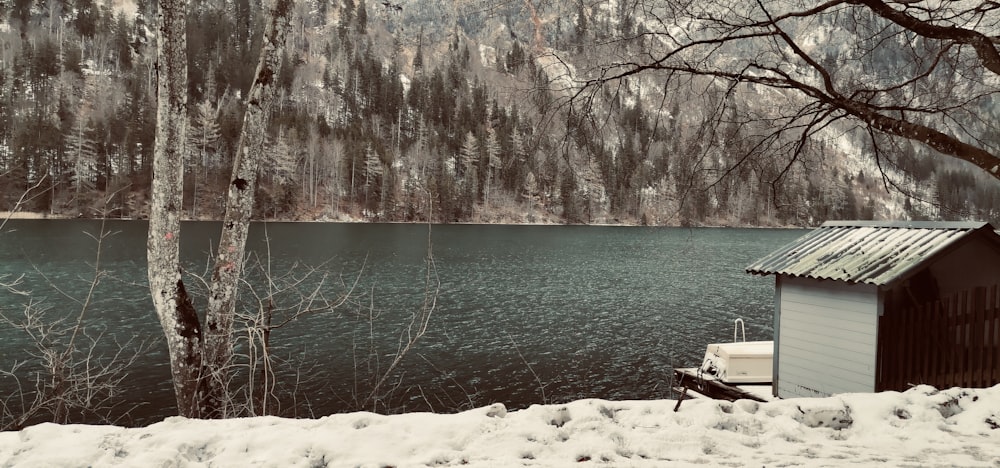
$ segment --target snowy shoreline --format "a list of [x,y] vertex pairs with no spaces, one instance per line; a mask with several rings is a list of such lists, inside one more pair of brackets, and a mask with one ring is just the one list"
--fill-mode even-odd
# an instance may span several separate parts
[[269,417],[208,421],[172,417],[145,428],[42,424],[16,432],[0,433],[0,466],[66,467],[85,466],[327,466],[331,467],[500,466],[633,466],[637,467],[682,466],[937,466],[1000,467],[1000,385],[986,389],[951,389],[940,391],[922,385],[903,393],[848,394],[816,399],[791,399],[772,402],[693,400],[684,402],[675,414],[673,400],[611,402],[591,399],[556,405],[535,405],[523,410],[507,412],[501,403],[456,414],[413,413],[390,416],[361,412],[298,420]]
[[[488,222],[464,221],[462,222],[443,223],[437,222],[431,224],[432,226],[445,225],[496,226],[582,226],[605,227],[660,227],[693,228],[746,229],[809,229],[808,227],[789,225],[749,225],[701,224],[693,226],[683,226],[679,224],[661,224],[646,226],[635,223],[611,222],[604,223],[598,222],[575,224],[568,224],[552,221],[517,222],[513,221],[501,222]],[[0,221],[7,219],[42,220],[71,220],[78,219],[118,221],[146,221],[146,218],[108,218],[92,217],[82,218],[63,215],[38,212],[18,211],[14,212],[6,211],[0,211]],[[266,220],[256,219],[252,222],[285,223],[300,223],[304,224],[315,223],[370,224],[410,224],[425,225],[427,222],[385,221],[372,221],[360,218],[345,216],[339,216],[335,218],[305,219],[272,219]],[[221,222],[221,219],[205,218],[192,219],[183,217],[184,222],[194,221],[201,222]]]
[[74,219],[59,215],[50,215],[46,213],[33,212],[17,211],[12,212],[10,211],[0,211],[0,221],[7,219]]

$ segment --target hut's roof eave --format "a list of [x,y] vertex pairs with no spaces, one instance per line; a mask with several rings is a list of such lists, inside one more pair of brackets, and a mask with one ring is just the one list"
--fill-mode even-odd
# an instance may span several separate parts
[[907,278],[937,257],[976,233],[985,233],[1000,244],[1000,238],[989,223],[979,222],[830,221],[745,268],[748,273],[760,275],[785,275],[795,277],[868,284],[885,287]]

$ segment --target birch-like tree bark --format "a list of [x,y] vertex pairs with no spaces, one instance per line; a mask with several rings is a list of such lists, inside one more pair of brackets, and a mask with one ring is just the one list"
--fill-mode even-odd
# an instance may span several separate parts
[[150,218],[147,243],[148,276],[152,300],[166,338],[169,353],[172,376],[179,414],[190,417],[200,417],[205,390],[201,376],[203,368],[202,333],[197,313],[184,287],[179,260],[180,222],[182,209],[183,175],[186,143],[187,117],[186,113],[187,95],[186,24],[187,4],[186,0],[160,0],[157,36],[157,119],[153,160],[153,177],[151,189]]
[[157,114],[157,125],[154,151],[151,211],[147,248],[149,282],[154,305],[166,338],[179,414],[186,417],[215,418],[228,416],[228,368],[232,357],[231,338],[237,290],[241,273],[259,163],[263,155],[263,145],[286,36],[289,29],[294,0],[273,0],[267,12],[263,44],[254,82],[248,95],[248,106],[234,164],[234,171],[228,194],[226,213],[213,276],[205,329],[201,325],[198,315],[184,287],[179,260],[180,218],[182,209],[183,169],[187,121],[186,0],[159,0]]
[[[213,271],[206,322],[205,351],[212,370],[212,386],[221,397],[228,382],[228,370],[233,354],[231,341],[239,281],[244,268],[246,242],[253,205],[259,166],[264,157],[264,149],[267,127],[275,99],[283,52],[294,6],[294,0],[273,0],[267,12],[263,43],[254,82],[249,91],[247,108],[234,162],[233,173],[228,189],[226,208],[217,255]],[[225,418],[225,407],[220,407],[215,410],[223,413],[210,415]]]

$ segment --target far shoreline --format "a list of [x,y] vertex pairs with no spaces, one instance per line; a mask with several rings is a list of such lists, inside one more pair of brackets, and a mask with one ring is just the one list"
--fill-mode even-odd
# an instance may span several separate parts
[[[809,229],[809,226],[783,225],[753,225],[741,224],[737,225],[717,224],[695,224],[691,225],[673,224],[661,224],[647,225],[625,222],[565,223],[538,221],[519,222],[509,220],[502,222],[467,221],[446,223],[438,222],[430,223],[432,226],[447,225],[492,226],[581,226],[608,227],[691,228],[748,229]],[[20,211],[0,211],[0,223],[7,220],[80,220],[133,221],[148,221],[148,218],[123,218],[77,217],[40,212]],[[420,225],[429,223],[420,221],[387,221],[369,220],[347,216],[339,216],[335,218],[309,219],[252,219],[251,222],[286,223],[303,223],[378,224],[409,224]],[[207,218],[183,218],[183,222],[221,222],[221,219]]]
[[60,215],[52,215],[45,213],[18,211],[13,212],[9,211],[0,211],[0,220],[13,219],[73,219]]

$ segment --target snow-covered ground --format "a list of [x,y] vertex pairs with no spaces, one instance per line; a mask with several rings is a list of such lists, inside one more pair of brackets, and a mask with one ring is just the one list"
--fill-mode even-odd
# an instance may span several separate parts
[[482,467],[551,466],[679,467],[684,466],[1000,466],[1000,385],[987,389],[951,389],[939,392],[924,385],[902,393],[848,394],[822,399],[791,399],[761,404],[745,400],[733,403],[707,400],[684,401],[679,412],[673,412],[674,401],[627,401],[582,400],[561,405],[540,405],[509,413],[498,404],[457,414],[418,413],[390,416],[362,413],[340,414],[313,420],[295,420],[270,417],[216,421],[188,420],[174,417],[145,428],[42,424],[16,432],[0,433],[0,466],[51,467],[102,466],[142,467],[203,466],[347,467],[474,466]]

